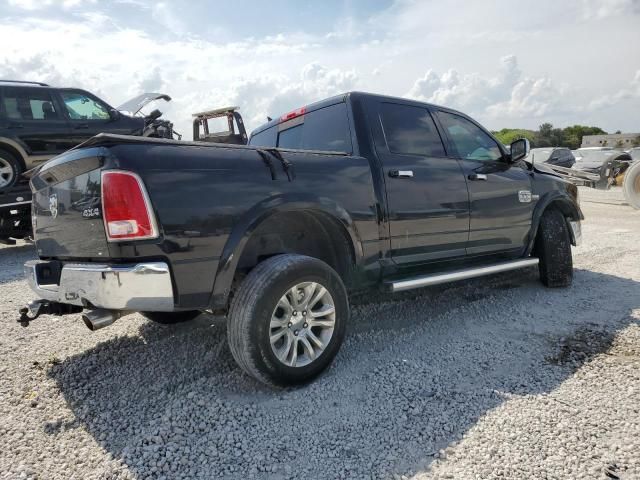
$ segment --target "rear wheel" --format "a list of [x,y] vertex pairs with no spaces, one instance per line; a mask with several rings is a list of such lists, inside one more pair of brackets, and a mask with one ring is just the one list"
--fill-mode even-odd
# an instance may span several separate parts
[[566,287],[571,285],[573,276],[572,256],[570,235],[565,217],[558,209],[548,209],[543,213],[538,230],[533,254],[539,258],[539,266],[540,278],[543,284],[548,287]]
[[22,172],[22,168],[19,160],[12,154],[6,151],[0,149],[0,189],[8,188],[12,186],[16,183],[19,176]]
[[232,301],[228,322],[228,341],[235,360],[244,371],[261,382],[272,385],[283,385],[303,383],[315,377],[328,367],[336,355],[343,340],[349,312],[346,290],[338,274],[327,264],[317,259],[299,255],[279,255],[264,261],[254,268],[239,286]]
[[168,325],[169,324],[174,324],[186,322],[194,319],[202,313],[196,310],[194,311],[161,312],[140,312],[144,317],[156,323]]

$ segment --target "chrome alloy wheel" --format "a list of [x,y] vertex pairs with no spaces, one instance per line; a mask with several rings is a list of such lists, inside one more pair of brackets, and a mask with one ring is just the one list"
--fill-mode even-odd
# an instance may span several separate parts
[[333,335],[335,324],[335,305],[332,297],[328,290],[320,284],[315,282],[304,282],[294,286],[282,296],[273,312],[270,323],[270,341],[272,349],[278,360],[289,367],[302,367],[308,365],[320,356],[329,343]]
[[10,163],[4,158],[0,157],[0,189],[12,183],[14,176],[14,171]]

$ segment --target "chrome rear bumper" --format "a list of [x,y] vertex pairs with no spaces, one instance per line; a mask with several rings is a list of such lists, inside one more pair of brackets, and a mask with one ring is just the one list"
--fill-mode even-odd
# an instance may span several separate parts
[[65,264],[61,270],[59,284],[42,284],[38,278],[38,270],[50,262],[38,260],[26,262],[24,268],[25,275],[32,290],[43,299],[72,305],[117,310],[144,311],[174,311],[174,298],[170,270],[166,263],[156,262],[120,265],[98,264]]

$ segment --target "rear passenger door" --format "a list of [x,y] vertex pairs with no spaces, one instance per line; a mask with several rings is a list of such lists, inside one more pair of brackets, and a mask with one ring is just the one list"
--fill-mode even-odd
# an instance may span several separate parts
[[468,255],[503,253],[511,253],[515,256],[521,254],[525,247],[530,229],[534,202],[531,187],[531,176],[524,163],[512,164],[494,139],[483,129],[469,119],[451,112],[440,110],[436,116],[448,140],[448,150],[451,157],[457,159],[464,171],[468,187],[470,204],[470,229],[467,250]]
[[464,175],[457,161],[447,157],[444,146],[430,111],[425,107],[399,101],[390,102],[382,100],[376,103],[375,111],[369,114],[373,126],[377,155],[381,162],[386,186],[391,254],[393,262],[406,266],[428,262],[464,257],[469,230],[469,201]]
[[10,135],[18,140],[29,155],[27,162],[29,168],[33,162],[43,161],[65,151],[68,147],[70,129],[60,110],[60,105],[55,101],[51,91],[44,87],[24,88],[5,87],[2,92],[2,109],[4,118],[2,122]]

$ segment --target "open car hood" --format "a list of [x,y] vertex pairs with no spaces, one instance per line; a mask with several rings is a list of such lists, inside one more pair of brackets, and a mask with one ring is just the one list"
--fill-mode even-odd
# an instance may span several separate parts
[[138,112],[148,104],[156,100],[164,100],[168,102],[171,101],[171,97],[168,95],[160,93],[144,93],[127,101],[118,107],[117,110],[128,114],[132,116],[136,115]]

